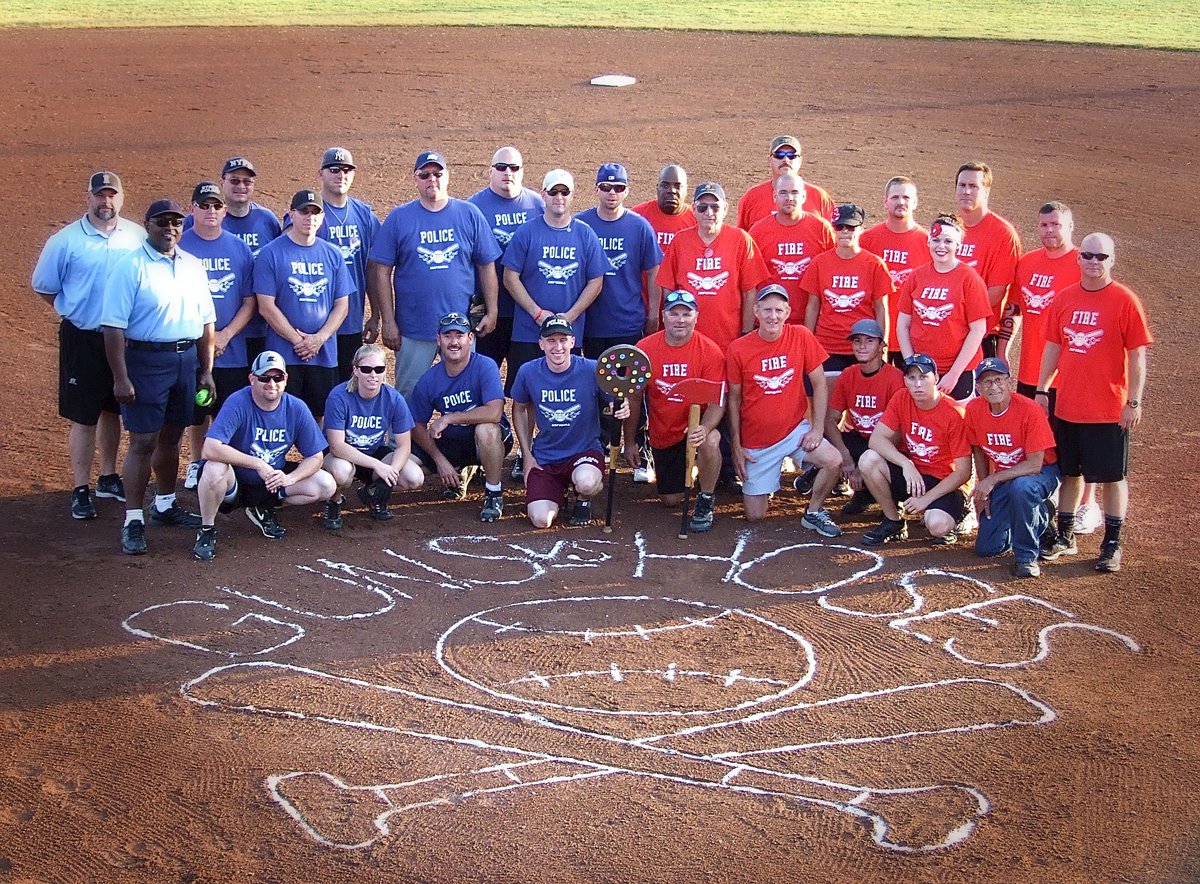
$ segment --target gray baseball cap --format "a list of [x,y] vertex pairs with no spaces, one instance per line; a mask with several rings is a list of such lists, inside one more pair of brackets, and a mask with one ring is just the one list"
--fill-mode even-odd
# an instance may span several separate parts
[[858,335],[864,335],[876,338],[880,340],[884,340],[884,333],[882,328],[876,320],[865,318],[859,320],[854,323],[846,340],[848,340]]
[[285,360],[281,354],[275,351],[269,350],[263,350],[256,358],[251,367],[251,372],[256,375],[261,375],[271,370],[278,370],[286,373],[287,369]]

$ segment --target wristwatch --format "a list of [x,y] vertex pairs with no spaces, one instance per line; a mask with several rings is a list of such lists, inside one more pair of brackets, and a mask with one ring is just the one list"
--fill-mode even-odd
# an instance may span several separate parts
[[1140,407],[1140,400],[1129,400],[1126,404],[1130,407],[1136,409]]

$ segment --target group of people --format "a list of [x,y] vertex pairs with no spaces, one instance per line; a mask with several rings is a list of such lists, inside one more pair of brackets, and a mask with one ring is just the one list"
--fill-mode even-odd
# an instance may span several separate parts
[[[495,151],[484,188],[466,200],[449,196],[450,166],[440,151],[422,151],[413,162],[414,197],[379,221],[369,205],[350,195],[356,169],[350,150],[332,146],[321,156],[316,190],[298,190],[282,220],[253,200],[257,171],[246,157],[229,158],[216,181],[197,183],[188,207],[163,198],[148,206],[143,229],[120,215],[125,192],[115,173],[91,175],[86,215],[51,236],[33,273],[33,286],[60,314],[60,414],[70,422],[73,518],[96,517],[89,479],[97,450],[101,469],[94,496],[127,501],[121,548],[132,555],[146,551],[145,523],[196,528],[195,557],[215,557],[215,514],[240,505],[267,538],[283,537],[275,512],[281,505],[322,503],[324,527],[339,531],[352,486],[373,519],[388,520],[390,496],[436,476],[447,497],[462,498],[476,470],[484,472],[483,522],[503,517],[504,459],[518,445],[511,478],[525,483],[527,517],[538,527],[550,527],[570,501],[570,524],[586,524],[604,477],[604,447],[621,443],[636,480],[654,482],[664,505],[680,504],[693,450],[699,487],[691,529],[711,529],[717,488],[740,486],[745,518],[764,519],[790,458],[808,500],[800,525],[829,538],[843,533],[825,505],[837,487],[850,496],[841,513],[855,516],[878,504],[883,519],[862,540],[878,545],[907,537],[907,518],[920,518],[936,542],[951,543],[978,521],[977,552],[990,556],[1013,550],[1016,576],[1037,576],[1040,562],[1078,553],[1074,534],[1096,528],[1096,487],[1105,530],[1097,569],[1120,570],[1129,434],[1140,420],[1149,332],[1140,299],[1111,277],[1116,248],[1108,235],[1093,232],[1075,246],[1071,209],[1052,201],[1038,211],[1039,248],[1022,254],[1015,227],[990,209],[991,169],[965,162],[955,176],[956,210],[919,226],[916,183],[898,175],[883,187],[883,221],[866,229],[866,212],[802,178],[800,140],[783,134],[767,150],[768,178],[739,199],[735,227],[723,185],[707,180],[690,189],[682,166],[661,169],[654,198],[628,208],[629,170],[617,163],[602,164],[594,177],[596,208],[575,214],[575,177],[563,168],[546,172],[539,193],[524,186],[524,159],[513,146]],[[615,345],[636,345],[650,358],[653,376],[645,391],[617,404],[596,382],[596,358]],[[193,454],[184,485],[197,488],[201,513],[189,513],[175,501],[183,433]],[[704,397],[699,421],[689,419],[695,383],[727,385],[728,397]],[[118,413],[130,437],[122,475],[117,475]],[[1022,345],[1014,373],[1006,357],[1018,326]],[[147,518],[142,506],[152,471],[157,489]],[[395,353],[395,386],[386,383],[387,347]]]

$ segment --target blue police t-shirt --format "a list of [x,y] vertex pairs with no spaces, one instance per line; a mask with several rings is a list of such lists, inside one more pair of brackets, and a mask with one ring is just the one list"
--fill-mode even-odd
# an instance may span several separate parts
[[596,208],[579,213],[578,219],[594,230],[611,265],[605,276],[601,292],[586,312],[588,334],[592,337],[616,337],[642,334],[646,318],[646,304],[642,297],[642,282],[644,273],[661,264],[664,256],[653,228],[645,219],[628,209],[614,222],[601,219]]
[[[319,426],[306,405],[294,395],[283,393],[275,410],[267,411],[259,408],[253,400],[251,388],[238,389],[225,400],[206,435],[239,451],[260,458],[276,469],[283,469],[287,454],[293,446],[306,458],[325,451],[327,444]],[[263,485],[262,479],[256,471],[235,466],[239,483]]]
[[[282,229],[279,219],[274,212],[259,204],[251,202],[247,215],[240,217],[227,213],[222,223],[223,231],[230,233],[242,240],[250,248],[252,256],[256,257],[264,246],[281,235]],[[244,333],[249,337],[261,337],[265,334],[266,324],[260,315],[256,314],[251,320]],[[190,230],[194,223],[192,216],[188,215],[185,219],[184,231]]]
[[439,318],[450,312],[468,313],[475,285],[476,265],[492,263],[500,256],[500,249],[481,211],[466,200],[450,199],[441,211],[429,211],[417,199],[396,208],[387,216],[369,254],[370,260],[393,267],[396,320],[402,336],[418,340],[435,340]]
[[[563,313],[572,307],[589,281],[602,276],[611,266],[593,229],[573,218],[566,228],[553,228],[540,215],[518,229],[506,249],[502,262],[505,267],[516,271],[529,294],[541,308],[556,313]],[[540,330],[525,310],[515,312],[512,340],[532,343],[538,340]],[[576,341],[582,342],[585,331],[586,313],[573,322]]]
[[[462,372],[453,377],[448,374],[442,361],[427,369],[415,385],[411,395],[413,419],[426,426],[436,412],[442,414],[468,411],[492,401],[504,399],[503,387],[497,363],[486,355],[474,351]],[[453,424],[446,427],[442,438],[471,439],[474,435],[474,426]],[[505,429],[509,428],[508,418],[502,413],[500,424]]]
[[[246,299],[254,296],[252,287],[253,258],[249,248],[242,240],[223,230],[215,240],[202,239],[193,229],[183,232],[178,247],[198,258],[204,266],[208,279],[208,289],[213,301],[216,316],[215,331],[221,331],[230,323]],[[231,339],[222,353],[215,358],[213,366],[223,368],[245,368],[249,365],[244,330]]]
[[330,393],[325,404],[324,425],[326,430],[341,430],[348,445],[368,455],[385,442],[387,430],[396,435],[410,432],[413,427],[413,418],[403,396],[394,388],[384,383],[376,396],[369,399],[349,390],[347,384],[339,384]]
[[350,296],[348,314],[338,331],[339,335],[361,333],[363,329],[367,288],[366,275],[367,256],[381,225],[369,204],[350,196],[346,206],[339,208],[324,202],[324,219],[317,236],[331,243],[342,253],[347,267],[354,281],[355,290]]
[[517,374],[512,390],[513,401],[534,406],[537,431],[533,441],[533,454],[540,464],[551,464],[565,461],[585,451],[600,449],[600,391],[595,377],[596,361],[572,355],[570,367],[563,373],[553,373],[544,357],[522,365]]
[[[501,250],[501,259],[516,230],[531,219],[543,215],[546,208],[542,196],[525,187],[513,198],[502,197],[488,186],[468,199],[481,210],[491,227],[492,234]],[[503,266],[498,262],[495,270],[498,278],[499,304],[498,315],[503,318],[511,318],[515,311],[515,302],[503,284]]]

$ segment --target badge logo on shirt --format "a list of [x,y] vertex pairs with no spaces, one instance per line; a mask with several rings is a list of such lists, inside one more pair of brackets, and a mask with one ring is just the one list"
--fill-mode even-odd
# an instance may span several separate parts
[[864,430],[873,430],[878,423],[882,416],[882,412],[877,412],[869,414],[858,412],[852,409],[848,409],[854,424]]
[[910,435],[906,435],[905,440],[908,450],[916,457],[923,460],[928,460],[936,456],[940,450],[940,446],[928,444],[921,440],[917,439]]
[[538,268],[549,284],[564,285],[573,277],[580,267],[579,262],[573,262],[563,265],[557,265],[538,260]]
[[1016,448],[1011,451],[999,451],[986,446],[982,446],[985,452],[1000,468],[1005,469],[1013,467],[1020,463],[1024,457],[1024,448]]
[[501,247],[506,247],[512,239],[515,231],[509,232],[495,226],[492,231],[497,242]]
[[1050,290],[1041,295],[1036,294],[1028,286],[1022,286],[1021,290],[1025,297],[1026,306],[1030,312],[1041,312],[1050,306],[1056,294],[1055,290]]
[[915,299],[912,302],[914,310],[923,321],[930,324],[940,325],[955,309],[955,304],[946,304],[934,307],[928,306]]
[[418,254],[422,261],[432,269],[447,269],[460,251],[460,245],[456,243],[442,249],[429,249],[422,246],[417,247]]
[[771,263],[775,266],[777,273],[780,278],[797,279],[802,275],[813,258],[809,257],[794,261],[790,261],[774,258],[771,259]]
[[288,451],[291,446],[286,444],[278,447],[270,447],[256,443],[251,443],[250,446],[252,454],[272,466],[278,468],[282,463]]
[[1104,329],[1096,329],[1087,332],[1077,331],[1069,327],[1064,327],[1063,333],[1067,340],[1069,349],[1073,352],[1082,353],[1088,352],[1100,341],[1104,334]]
[[690,286],[699,292],[716,292],[723,288],[728,281],[730,276],[730,271],[725,271],[715,276],[708,277],[689,272],[687,275],[687,279]]
[[834,310],[840,312],[847,312],[857,307],[865,297],[866,291],[860,291],[852,293],[838,293],[826,288],[823,292],[827,301]]
[[236,279],[236,274],[229,273],[219,278],[208,280],[208,286],[211,295],[216,296],[221,295],[229,291]]
[[329,279],[320,279],[314,282],[303,281],[291,275],[287,280],[293,292],[300,301],[316,301],[324,295]]
[[582,405],[578,404],[567,408],[561,409],[549,408],[543,405],[538,406],[544,418],[553,426],[566,426],[571,424],[578,417],[582,410]]
[[783,392],[791,382],[795,375],[795,369],[791,368],[779,375],[774,376],[754,375],[754,379],[766,395],[774,395]]
[[361,451],[367,451],[372,450],[381,444],[383,437],[383,431],[367,434],[360,434],[347,429],[344,432],[345,440],[350,446]]

